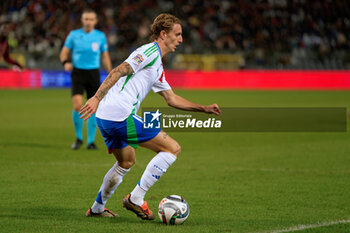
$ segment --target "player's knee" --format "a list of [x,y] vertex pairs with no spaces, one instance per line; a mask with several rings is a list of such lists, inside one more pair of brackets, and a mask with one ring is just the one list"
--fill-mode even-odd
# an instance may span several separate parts
[[118,161],[120,167],[125,168],[123,169],[128,169],[132,167],[136,162],[136,158],[134,158],[132,159],[127,160],[123,161]]
[[175,154],[173,155],[178,156],[180,154],[181,150],[181,146],[175,141],[171,149],[171,152],[169,153]]
[[82,99],[75,97],[73,97],[73,109],[76,111],[80,111],[80,110],[82,107],[83,103],[83,99],[81,98]]
[[74,104],[73,107],[74,111],[80,111],[80,110],[82,106],[79,104]]

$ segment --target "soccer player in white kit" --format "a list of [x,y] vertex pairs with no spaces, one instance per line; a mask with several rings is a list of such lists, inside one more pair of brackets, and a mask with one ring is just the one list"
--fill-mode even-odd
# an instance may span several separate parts
[[207,106],[191,102],[175,94],[165,79],[162,62],[162,57],[170,52],[174,52],[177,46],[182,43],[182,30],[180,20],[171,14],[160,14],[151,25],[151,38],[153,42],[142,46],[136,50],[120,65],[111,71],[96,93],[81,109],[80,113],[85,120],[96,112],[96,120],[102,135],[108,148],[109,153],[113,153],[117,161],[105,176],[96,199],[91,208],[87,211],[86,216],[99,217],[114,217],[118,215],[105,208],[106,203],[123,180],[123,176],[131,169],[136,160],[135,150],[138,145],[150,149],[158,154],[150,161],[134,190],[123,199],[123,207],[134,212],[139,217],[145,220],[153,220],[155,217],[144,198],[147,191],[166,171],[170,165],[174,163],[181,150],[180,145],[163,131],[156,130],[152,131],[144,130],[142,118],[138,117],[136,114],[141,103],[151,89],[162,96],[168,105],[175,108],[191,111],[199,111],[219,115],[221,111],[216,103]]

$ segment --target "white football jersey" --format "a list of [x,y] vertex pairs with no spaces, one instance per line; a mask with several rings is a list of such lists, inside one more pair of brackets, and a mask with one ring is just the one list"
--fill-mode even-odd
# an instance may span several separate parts
[[131,114],[136,114],[141,103],[151,89],[155,92],[158,92],[171,89],[165,78],[161,56],[161,52],[158,43],[154,42],[142,46],[137,49],[125,60],[133,69],[134,73],[120,78],[116,84],[110,89],[106,95],[100,102],[96,114],[97,117],[101,119],[113,121],[123,121]]

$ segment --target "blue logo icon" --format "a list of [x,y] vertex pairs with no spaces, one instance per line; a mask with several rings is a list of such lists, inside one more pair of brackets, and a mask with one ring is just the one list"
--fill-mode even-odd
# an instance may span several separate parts
[[160,129],[161,125],[160,120],[161,120],[160,118],[161,114],[158,109],[156,112],[144,112],[143,114],[144,124],[144,128],[147,129]]
[[153,175],[151,176],[158,180],[160,179],[160,176],[158,175],[151,174]]

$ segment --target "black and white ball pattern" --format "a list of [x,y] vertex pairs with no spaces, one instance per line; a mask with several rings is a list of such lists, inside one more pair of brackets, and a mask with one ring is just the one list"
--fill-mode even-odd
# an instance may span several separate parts
[[171,195],[162,199],[159,205],[159,209],[158,213],[159,217],[162,221],[164,224],[173,225],[177,225],[181,224],[188,218],[189,214],[189,208],[188,204],[181,196],[175,195]]

